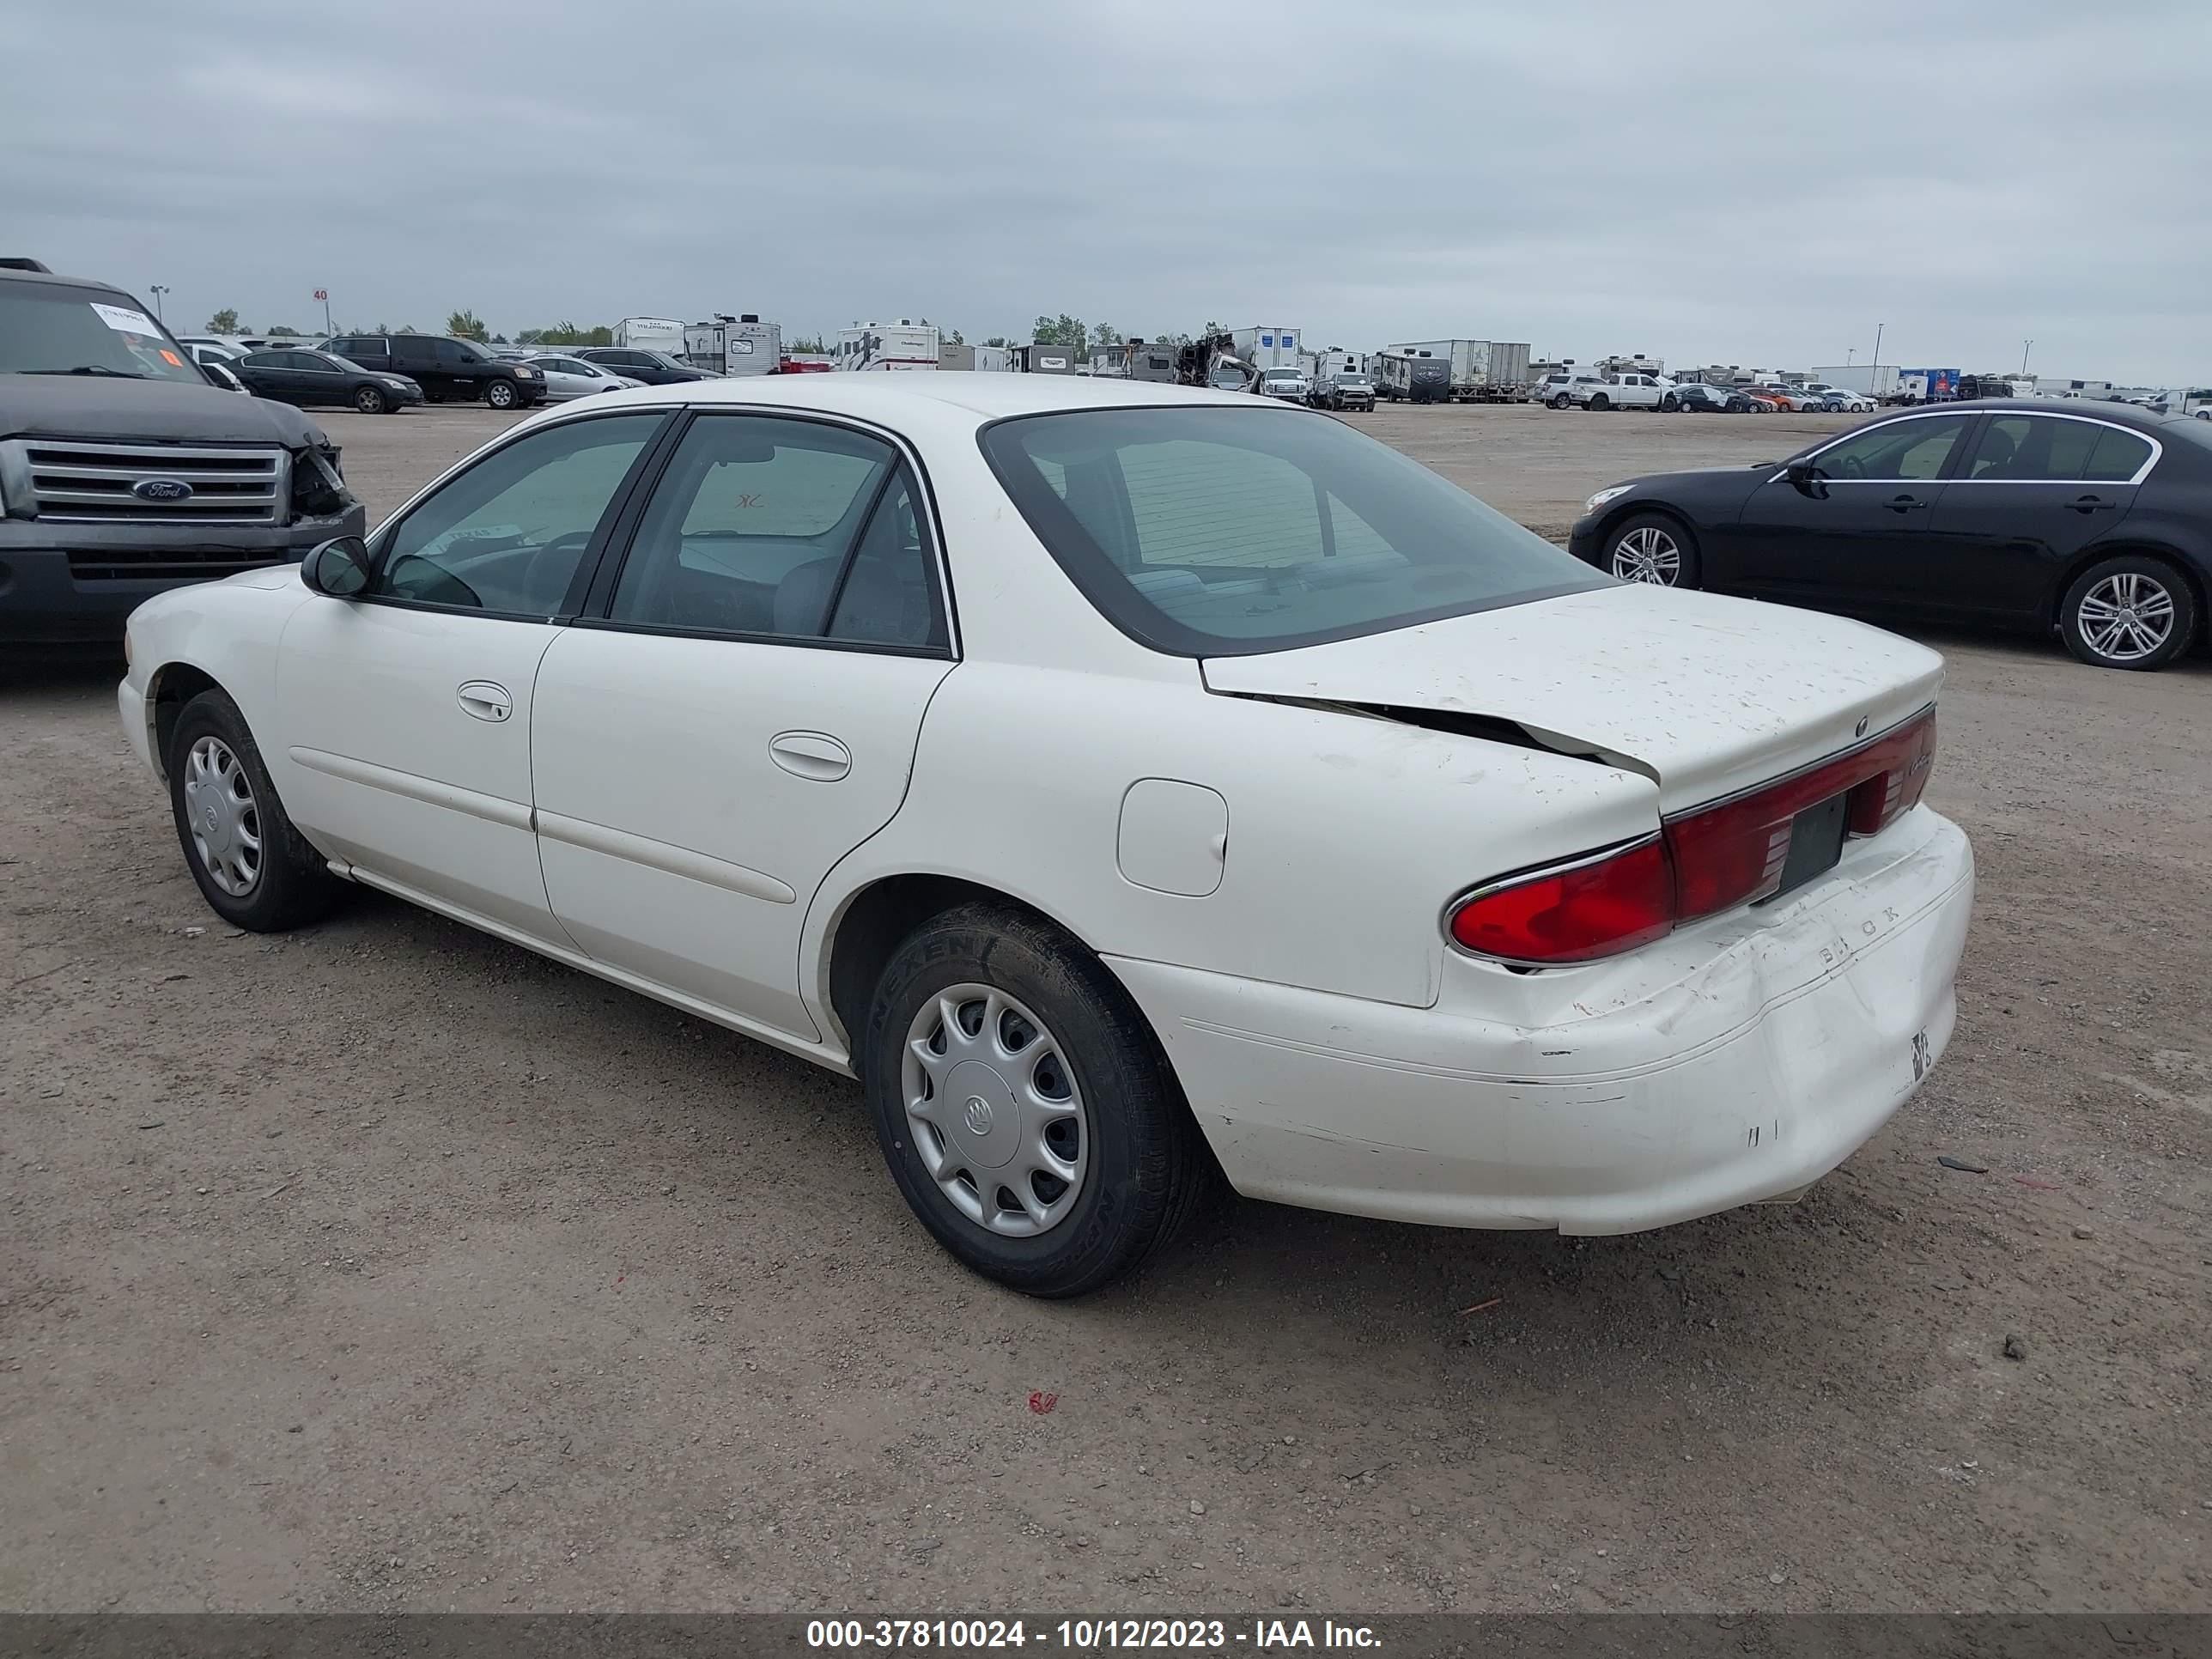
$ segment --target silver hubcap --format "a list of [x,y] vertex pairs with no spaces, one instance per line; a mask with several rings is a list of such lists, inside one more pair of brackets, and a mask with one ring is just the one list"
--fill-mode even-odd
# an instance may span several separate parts
[[1681,555],[1678,544],[1664,530],[1646,525],[1632,531],[1615,544],[1611,558],[1612,572],[1620,578],[1672,586],[1680,581]]
[[221,738],[204,736],[193,745],[187,758],[183,782],[184,809],[196,853],[210,879],[222,892],[242,898],[252,891],[261,873],[263,850],[258,809],[250,783],[234,752]]
[[1081,1193],[1089,1163],[1090,1131],[1079,1089],[1056,1039],[1024,1004],[994,987],[965,982],[943,990],[917,1013],[908,1030],[902,1085],[909,1128],[924,1168],[960,1212],[995,1233],[1034,1237],[1065,1220]]
[[2094,653],[2114,661],[2133,661],[2150,655],[2166,642],[2176,622],[2173,596],[2156,578],[2136,573],[2118,573],[2097,582],[2081,600],[2076,616],[2082,636]]

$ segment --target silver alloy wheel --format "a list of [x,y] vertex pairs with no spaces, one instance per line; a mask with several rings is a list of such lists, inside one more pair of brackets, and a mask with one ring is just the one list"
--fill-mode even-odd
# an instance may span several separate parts
[[1091,1132],[1080,1091],[1058,1041],[1030,1009],[1000,988],[963,982],[943,989],[917,1012],[908,1030],[902,1079],[907,1119],[925,1170],[963,1215],[995,1233],[1020,1238],[1042,1235],[1065,1220],[1081,1194],[1090,1160]]
[[204,869],[219,890],[230,896],[242,898],[252,893],[261,874],[263,851],[258,811],[249,779],[234,750],[220,738],[207,735],[194,744],[188,756],[182,786],[185,815],[193,845]]
[[2124,571],[2105,577],[2083,595],[2077,606],[2077,621],[2083,640],[2095,653],[2112,661],[2139,661],[2166,645],[2176,621],[2173,595],[2155,578],[2142,573]]
[[1664,529],[1648,524],[1632,531],[1617,541],[1611,552],[1611,573],[1623,579],[1664,586],[1677,586],[1680,582],[1681,557],[1680,546]]

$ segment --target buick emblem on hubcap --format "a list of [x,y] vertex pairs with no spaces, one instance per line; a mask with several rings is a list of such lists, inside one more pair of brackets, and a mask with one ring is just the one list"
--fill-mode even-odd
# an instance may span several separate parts
[[988,1133],[993,1124],[993,1114],[989,1104],[980,1097],[970,1097],[965,1103],[963,1109],[963,1122],[969,1133],[981,1137]]
[[210,833],[218,828],[218,813],[216,808],[211,804],[204,808],[204,814],[206,824]]

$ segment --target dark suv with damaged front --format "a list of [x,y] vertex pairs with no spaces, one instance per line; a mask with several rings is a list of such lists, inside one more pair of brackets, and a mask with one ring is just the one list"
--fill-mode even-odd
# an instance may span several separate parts
[[343,483],[337,447],[298,409],[243,395],[215,383],[135,298],[103,283],[54,275],[33,260],[0,260],[0,650],[117,645],[131,609],[170,587],[299,558],[320,541],[365,531],[365,511]]

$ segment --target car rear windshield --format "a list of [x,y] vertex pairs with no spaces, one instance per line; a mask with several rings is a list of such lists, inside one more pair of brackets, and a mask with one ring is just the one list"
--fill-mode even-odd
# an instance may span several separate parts
[[59,374],[162,380],[207,386],[207,379],[160,323],[123,293],[67,285],[11,280],[0,283],[0,373]]
[[1607,586],[1609,580],[1395,450],[1333,420],[1267,405],[1082,410],[1005,420],[982,430],[984,455],[1031,528],[1091,602],[1127,634],[1154,649],[1189,656],[1246,654],[1300,647]]

